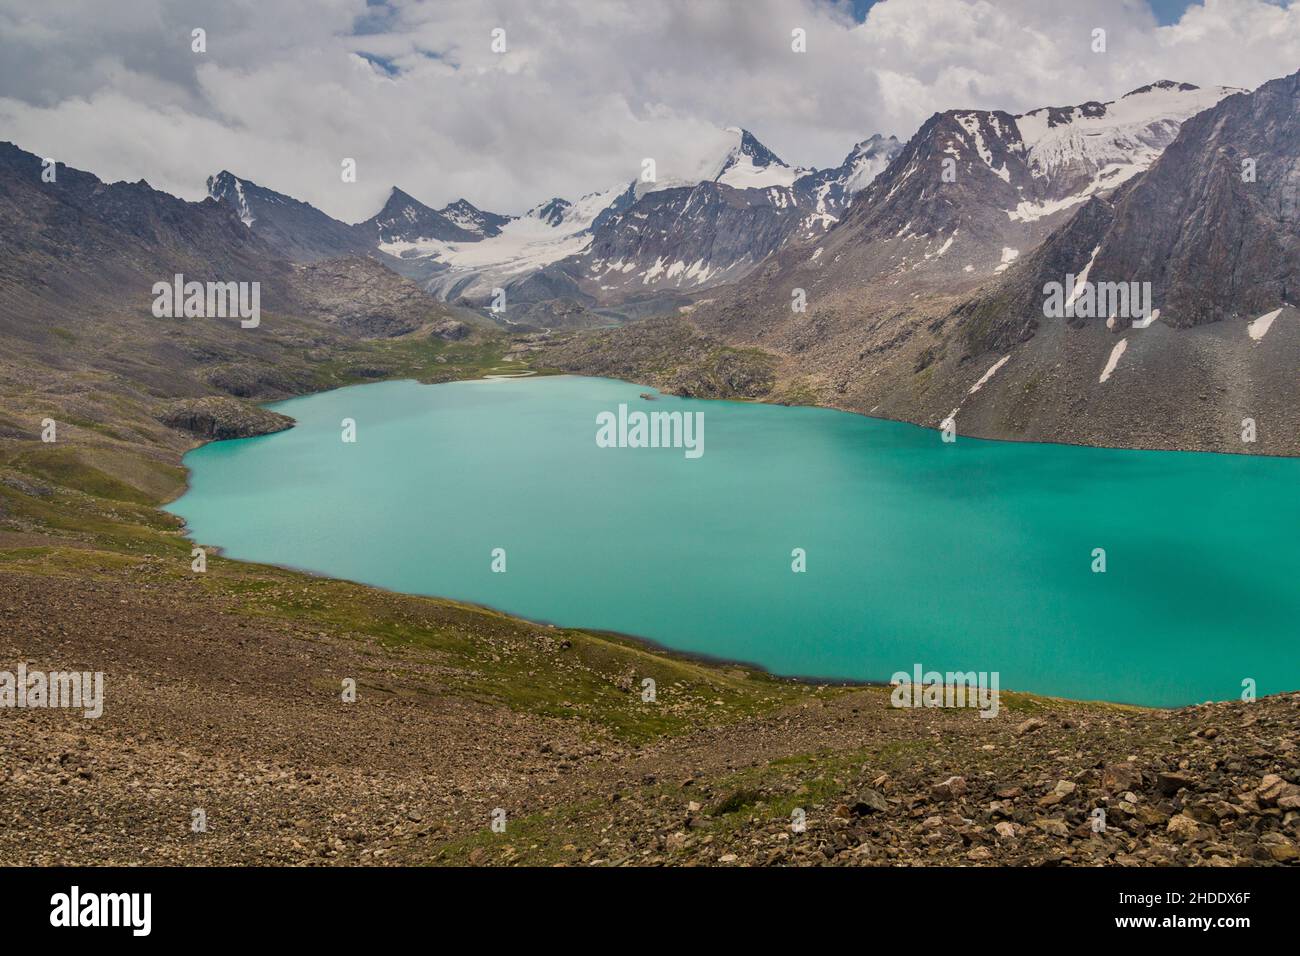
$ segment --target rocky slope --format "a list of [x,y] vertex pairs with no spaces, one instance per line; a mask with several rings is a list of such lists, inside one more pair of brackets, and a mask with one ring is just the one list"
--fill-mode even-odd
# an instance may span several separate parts
[[346,257],[294,266],[299,311],[316,316],[348,334],[364,338],[388,338],[412,333],[436,323],[455,321],[485,329],[494,328],[491,322],[465,310],[460,310],[433,299],[413,281],[398,274],[374,259],[362,257]]
[[180,272],[200,282],[216,278],[263,282],[265,303],[284,293],[289,268],[228,209],[214,201],[189,203],[151,188],[145,181],[105,183],[90,174],[59,163],[53,183],[44,181],[41,159],[9,143],[0,143],[0,225],[6,238],[4,257],[0,257],[0,279],[7,293],[0,302],[0,322],[8,322],[12,332],[37,336],[39,323],[31,322],[30,309],[38,302],[122,303],[148,310],[152,300],[152,283]]
[[1175,136],[1182,122],[1234,92],[1226,88],[1208,89],[1165,81],[1135,90],[1112,103],[1091,102],[1072,107],[1048,107],[1017,116],[1001,111],[952,110],[934,115],[904,147],[898,162],[871,183],[847,216],[844,227],[828,236],[822,254],[826,271],[852,272],[859,281],[878,281],[899,287],[952,290],[991,278],[1038,245],[1076,209],[1091,196],[1108,194],[1150,166]]
[[620,328],[575,335],[536,338],[516,346],[517,355],[537,354],[542,362],[584,375],[630,379],[650,384],[668,393],[692,397],[728,399],[770,397],[775,381],[773,358],[758,351],[731,348],[720,341],[700,334],[688,323],[677,318],[657,317],[642,320]]
[[[188,550],[149,543],[125,561],[93,544],[0,530],[0,653],[36,667],[93,667],[106,673],[104,717],[92,721],[49,710],[13,710],[0,725],[0,861],[8,865],[92,864],[353,865],[360,864],[858,866],[981,865],[1280,866],[1300,860],[1300,695],[1158,712],[1005,695],[1003,713],[989,721],[970,711],[892,709],[885,689],[804,687],[739,669],[706,667],[576,631],[549,630],[473,609],[210,558],[204,580],[188,571]],[[654,674],[662,691],[654,706],[630,691],[642,674]],[[519,694],[523,673],[546,674],[547,696]],[[340,689],[346,677],[358,679],[357,701],[344,704]],[[506,813],[504,833],[489,828],[497,808]]]

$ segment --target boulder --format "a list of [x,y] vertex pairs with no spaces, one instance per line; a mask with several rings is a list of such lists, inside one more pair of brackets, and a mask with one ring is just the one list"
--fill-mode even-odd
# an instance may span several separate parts
[[966,780],[960,776],[951,776],[945,780],[932,786],[929,791],[931,799],[937,801],[945,801],[955,799],[965,794],[967,789]]

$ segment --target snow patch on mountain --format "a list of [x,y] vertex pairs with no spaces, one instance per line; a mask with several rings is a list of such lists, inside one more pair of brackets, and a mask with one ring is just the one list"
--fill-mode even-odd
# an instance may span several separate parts
[[991,366],[977,382],[972,385],[967,394],[974,394],[980,390],[1010,358],[1010,353],[1000,359]]
[[1022,144],[1026,147],[1031,173],[1036,177],[1048,176],[1071,163],[1086,163],[1099,170],[1112,166],[1133,168],[1126,178],[1148,167],[1175,136],[1182,122],[1239,90],[1226,87],[1199,88],[1191,84],[1162,81],[1131,92],[1116,101],[1105,103],[1091,102],[1079,106],[1062,108],[1044,107],[1016,117]]
[[1007,270],[1018,258],[1020,254],[1019,250],[1011,247],[1003,247],[1001,253],[1001,257],[999,265],[995,269],[995,273],[1001,273]]
[[1001,138],[1003,130],[996,114],[992,113],[984,114],[966,113],[957,115],[955,119],[972,139],[974,147],[984,164],[1005,182],[1010,182],[1010,172],[1005,163],[995,168],[993,152],[986,143],[981,129],[982,121],[987,122],[995,133]]
[[1106,364],[1099,378],[1099,383],[1103,383],[1107,382],[1117,367],[1120,359],[1126,350],[1127,346],[1127,339],[1121,339],[1113,348],[1109,356]]
[[1253,320],[1247,326],[1248,334],[1253,341],[1260,341],[1268,332],[1283,310],[1278,308]]

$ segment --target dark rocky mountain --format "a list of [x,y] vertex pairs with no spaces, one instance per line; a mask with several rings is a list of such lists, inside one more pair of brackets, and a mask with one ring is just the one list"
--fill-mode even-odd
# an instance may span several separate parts
[[438,212],[449,221],[467,232],[483,237],[491,237],[499,234],[502,228],[513,218],[481,210],[464,198],[449,204]]
[[555,197],[535,208],[535,218],[549,226],[556,227],[563,222],[572,209],[572,203],[560,197]]
[[[717,333],[817,354],[825,372],[835,368],[833,389],[847,388],[854,371],[843,355],[824,355],[827,344],[843,333],[854,339],[870,338],[862,323],[851,320],[867,298],[880,310],[906,311],[935,297],[962,297],[997,278],[1036,248],[1092,198],[1111,196],[1153,162],[1183,120],[1230,92],[1163,82],[1136,90],[1115,102],[1036,110],[1019,116],[999,111],[951,110],[933,115],[878,175],[871,179],[827,232],[790,242],[736,287],[717,291],[714,302],[695,317]],[[864,342],[855,351],[890,351],[913,338],[911,331],[892,341],[882,314],[881,341]],[[807,312],[791,311],[792,289],[803,289],[811,304]]]
[[19,333],[40,334],[39,316],[63,314],[66,321],[79,321],[76,306],[150,309],[152,284],[179,272],[195,280],[225,279],[262,282],[265,288],[264,305],[287,293],[290,269],[270,245],[248,229],[229,206],[210,199],[194,204],[153,189],[145,181],[106,183],[91,174],[58,163],[54,182],[42,181],[42,159],[7,142],[0,145],[0,232],[4,237],[4,255],[0,257],[0,281],[5,289],[0,317]]
[[[1042,316],[1043,286],[1073,273],[1095,283],[1151,283],[1151,303],[1159,323],[1179,328],[1257,316],[1294,304],[1300,271],[1300,78],[1300,74],[1267,83],[1252,93],[1235,95],[1190,120],[1148,172],[1105,199],[1094,199],[1049,239],[1037,254],[1009,272],[1004,280],[960,309],[993,345],[1027,334]],[[1121,334],[1132,324],[1100,316],[1074,318],[1075,325],[1094,320]]]
[[283,257],[302,264],[345,255],[389,255],[381,246],[396,245],[391,251],[396,255],[403,253],[402,245],[424,241],[471,242],[497,235],[512,218],[481,210],[462,198],[438,211],[430,208],[394,186],[381,210],[369,219],[354,225],[344,223],[306,203],[223,171],[207,180],[209,196],[232,209],[245,225],[255,232]]
[[[1129,446],[1290,453],[1300,452],[1300,405],[1294,368],[1300,357],[1300,314],[1292,304],[1300,277],[1300,78],[1293,76],[1227,98],[1174,84],[1154,84],[1116,102],[1013,116],[959,112],[936,115],[823,238],[783,248],[738,284],[714,290],[684,318],[720,346],[761,349],[772,356],[779,373],[767,399],[821,403],[932,426],[953,418],[961,435]],[[1152,323],[1132,314],[1052,318],[1044,309],[1050,282],[1064,285],[1072,274],[1079,283],[1151,283]],[[1009,228],[1032,242],[1038,228],[1046,237],[1007,263],[974,259],[979,246],[1007,242]],[[1172,125],[1168,103],[1206,95],[1216,104],[1179,121],[1173,141],[1160,146]],[[674,364],[660,357],[643,381],[671,381]],[[947,156],[954,160],[956,180],[944,183],[933,168]],[[581,353],[583,369],[598,374],[603,362],[589,350]],[[616,354],[621,330],[606,336],[605,351]],[[806,310],[792,308],[792,291],[806,295]],[[561,342],[558,364],[579,351]],[[1256,178],[1242,177],[1252,159]]]
[[375,245],[411,243],[432,239],[447,242],[473,242],[484,237],[484,226],[499,232],[499,225],[494,225],[493,221],[505,218],[493,216],[489,221],[476,209],[465,201],[459,221],[455,221],[443,211],[435,210],[415,199],[397,187],[393,187],[386,202],[379,212],[355,227],[355,233]]
[[877,134],[855,145],[840,166],[810,173],[796,181],[800,191],[811,196],[813,200],[811,209],[804,209],[805,220],[800,229],[803,238],[810,238],[830,228],[847,210],[856,195],[869,186],[872,181],[883,172],[902,150],[904,146],[893,136],[886,137]]
[[877,136],[856,145],[839,167],[811,172],[790,167],[746,130],[734,130],[739,142],[716,165],[717,173],[698,183],[645,192],[624,208],[593,224],[591,245],[561,265],[598,303],[613,304],[646,291],[694,292],[743,277],[790,240],[811,238],[828,230],[849,205],[854,194],[879,174],[902,148],[896,139]]
[[783,167],[787,165],[774,153],[754,137],[748,130],[733,128],[740,136],[739,144],[729,152],[717,175],[713,177],[715,181],[720,181],[739,166],[743,164],[759,169],[770,167]]
[[[243,398],[274,398],[304,390],[319,376],[308,356],[321,360],[353,351],[360,340],[417,332],[464,313],[437,301],[369,256],[294,265],[273,246],[262,231],[242,223],[234,205],[211,197],[195,204],[140,183],[104,183],[92,174],[58,164],[54,183],[43,181],[41,159],[8,143],[0,145],[0,236],[5,237],[0,272],[0,375],[59,374],[92,381],[112,393],[130,393],[134,402],[223,392]],[[245,330],[234,317],[156,317],[152,310],[155,282],[171,283],[177,273],[187,281],[259,283],[260,326]]]
[[875,136],[856,145],[840,166],[820,171],[790,167],[745,129],[721,132],[717,153],[701,157],[695,179],[667,179],[658,184],[632,183],[570,201],[556,196],[516,218],[484,211],[462,198],[437,211],[394,186],[383,208],[368,220],[351,227],[304,203],[224,172],[209,179],[209,195],[231,209],[282,256],[294,262],[313,262],[345,255],[371,254],[443,299],[482,306],[497,288],[506,288],[510,304],[527,314],[538,309],[548,320],[563,317],[566,325],[591,325],[675,309],[706,288],[741,278],[785,243],[824,234],[847,209],[855,193],[870,183],[902,148],[896,139]]
[[363,251],[375,254],[440,298],[481,307],[503,288],[515,322],[532,322],[527,314],[548,301],[547,317],[564,316],[581,325],[677,310],[713,287],[739,281],[786,247],[809,245],[800,255],[820,268],[901,287],[962,291],[999,274],[1042,241],[1088,197],[1108,194],[1151,164],[1184,120],[1228,92],[1163,81],[1134,91],[1116,102],[1045,108],[1017,116],[997,111],[954,110],[934,115],[906,145],[877,136],[856,145],[840,166],[822,171],[792,168],[748,131],[736,128],[722,131],[689,177],[621,186],[572,201],[556,196],[516,219],[482,211],[463,199],[436,211],[395,187],[380,213],[351,228],[302,203],[222,174],[212,189],[285,255],[298,262]]
[[699,161],[700,180],[667,179],[651,186],[638,182],[584,197],[574,204],[558,197],[538,206],[504,231],[497,246],[486,244],[460,254],[434,249],[429,254],[448,266],[426,277],[428,287],[444,298],[483,302],[494,288],[504,288],[514,306],[530,317],[539,305],[556,299],[566,303],[562,313],[574,317],[584,309],[610,319],[630,319],[679,308],[696,294],[724,282],[739,280],[786,243],[822,234],[839,219],[857,191],[879,174],[902,147],[895,139],[877,136],[856,145],[839,167],[813,172],[790,167],[746,130],[724,130],[722,150]]
[[826,252],[830,259],[848,253],[852,270],[869,277],[891,276],[896,283],[952,287],[997,274],[1041,242],[1090,196],[1108,194],[1149,166],[1174,137],[1182,121],[1219,101],[1231,91],[1162,81],[1136,90],[1111,103],[1091,102],[1072,107],[1048,107],[1017,116],[999,111],[949,111],[934,115],[908,143],[895,166],[867,189]]
[[234,211],[238,218],[281,256],[295,262],[308,262],[345,255],[364,255],[373,252],[373,245],[352,226],[335,219],[311,205],[234,175],[228,171],[223,171],[207,180],[208,196]]
[[742,276],[776,249],[802,220],[796,193],[791,187],[739,189],[710,180],[689,187],[668,188],[648,193],[624,211],[610,216],[593,231],[590,245],[579,255],[563,263],[563,267],[586,285],[597,300],[611,300],[645,288],[697,289]]

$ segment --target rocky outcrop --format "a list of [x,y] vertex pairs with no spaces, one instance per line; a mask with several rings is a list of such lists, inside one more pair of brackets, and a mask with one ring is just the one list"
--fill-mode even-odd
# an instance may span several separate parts
[[622,378],[653,385],[665,392],[690,397],[713,398],[761,398],[770,394],[776,380],[774,357],[758,350],[734,349],[717,340],[700,334],[686,322],[671,317],[642,320],[622,327],[536,343],[545,364],[580,374]]
[[394,272],[377,260],[362,256],[348,256],[294,267],[301,281],[304,308],[330,321],[347,334],[362,338],[389,338],[414,332],[430,321],[444,321],[452,308],[435,300],[414,282]]
[[458,320],[448,319],[435,324],[430,331],[431,336],[447,341],[458,341],[467,337],[471,330],[467,324]]
[[157,419],[166,426],[187,432],[201,438],[215,440],[252,437],[282,431],[292,427],[294,422],[293,418],[231,398],[213,396],[179,401],[167,407]]

